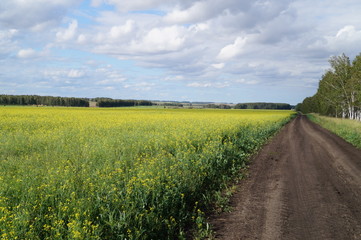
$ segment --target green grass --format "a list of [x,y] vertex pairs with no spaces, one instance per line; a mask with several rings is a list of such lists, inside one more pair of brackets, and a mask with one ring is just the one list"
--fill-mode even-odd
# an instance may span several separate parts
[[337,118],[321,116],[316,114],[308,114],[309,119],[336,134],[347,141],[348,142],[361,149],[361,122],[359,121],[354,120]]

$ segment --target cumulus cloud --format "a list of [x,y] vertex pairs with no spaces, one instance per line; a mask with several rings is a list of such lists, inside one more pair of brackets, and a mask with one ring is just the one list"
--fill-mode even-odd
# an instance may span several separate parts
[[225,64],[226,63],[215,63],[217,64],[212,64],[213,67],[217,69],[221,69],[224,68]]
[[79,78],[85,76],[85,71],[76,69],[72,69],[68,72],[67,76],[70,78]]
[[108,66],[104,66],[96,68],[92,74],[93,77],[94,75],[95,81],[95,85],[107,86],[111,86],[115,85],[117,86],[127,80],[127,78],[118,70],[114,69],[114,67],[110,65],[106,65]]
[[170,0],[166,1],[162,0],[134,0],[128,1],[108,0],[92,0],[92,6],[97,7],[101,6],[103,4],[107,4],[112,5],[116,7],[118,11],[122,12],[133,11],[138,11],[152,9],[164,8],[168,8],[175,5],[188,6],[190,6],[188,5],[194,1],[192,0]]
[[76,6],[81,0],[53,0],[55,1],[39,0],[26,1],[20,0],[2,0],[0,6],[0,26],[8,28],[25,29],[29,29],[37,31],[42,30],[49,26],[53,26],[57,23],[60,22],[70,8]]
[[86,35],[82,34],[78,34],[80,35],[77,37],[77,43],[82,44],[86,43],[87,42],[87,38]]
[[331,34],[319,37],[315,39],[315,41],[309,43],[307,47],[309,50],[326,55],[330,55],[330,53],[336,53],[336,55],[340,54],[341,52],[355,55],[355,49],[359,49],[359,44],[361,41],[361,29],[357,29],[354,25],[346,25],[338,29],[337,29]]
[[243,84],[253,85],[259,83],[259,81],[255,80],[249,80],[241,79],[240,79],[233,80],[234,83]]
[[123,87],[127,89],[128,88],[130,88],[137,91],[148,91],[152,90],[152,89],[155,85],[154,83],[144,82],[139,82],[141,83],[125,84]]
[[11,30],[7,30],[1,31],[0,29],[0,59],[2,55],[6,55],[10,53],[17,48],[17,44],[16,43],[13,39],[18,33],[18,30],[14,29],[9,29]]
[[72,20],[69,24],[69,25],[67,29],[63,29],[57,32],[56,35],[57,41],[61,42],[68,41],[74,38],[77,32],[78,27],[78,23],[77,20]]
[[205,1],[197,1],[188,9],[182,10],[180,9],[176,9],[169,13],[165,18],[166,21],[174,23],[191,23],[209,19],[218,9],[211,6]]
[[149,31],[140,41],[133,41],[130,46],[134,52],[145,52],[152,53],[174,51],[179,50],[183,45],[185,40],[183,34],[183,28],[178,26],[169,26],[171,27],[158,28],[154,28]]
[[132,32],[134,28],[135,22],[132,20],[127,20],[125,24],[124,25],[120,25],[111,27],[109,34],[112,39],[118,39],[123,36]]
[[335,36],[326,37],[326,38],[331,49],[335,50],[338,49],[343,49],[348,51],[354,49],[355,49],[360,46],[361,38],[361,29],[357,30],[355,26],[351,25],[347,25],[340,29]]
[[[347,3],[331,0],[326,3],[309,0],[281,0],[277,1],[261,0],[134,0],[130,1],[106,0],[98,0],[84,1],[81,5],[79,0],[55,0],[50,2],[45,0],[24,1],[20,0],[2,0],[0,6],[0,61],[4,62],[11,58],[14,64],[21,67],[25,59],[36,57],[40,69],[45,68],[42,77],[60,83],[67,81],[71,84],[86,87],[85,83],[103,89],[107,88],[116,91],[127,89],[142,91],[159,89],[156,79],[164,84],[176,85],[178,90],[184,86],[184,95],[192,90],[199,92],[212,89],[216,92],[236,86],[242,88],[248,85],[275,85],[280,83],[293,85],[318,76],[327,66],[327,57],[343,52],[354,55],[358,53],[361,40],[360,15],[353,12],[361,7],[361,1],[351,0]],[[46,66],[49,60],[53,61],[52,67],[58,63],[63,67],[53,68]],[[84,66],[77,62],[84,58]],[[3,72],[10,72],[3,66]],[[106,66],[108,62],[114,66]]]
[[[164,16],[153,16],[133,13],[127,16],[109,11],[102,11],[97,18],[98,26],[97,31],[79,35],[76,42],[84,44],[94,43],[93,50],[98,53],[114,55],[121,59],[134,59],[143,66],[150,66],[166,68],[177,71],[188,70],[205,71],[210,66],[217,69],[222,69],[225,65],[214,63],[212,59],[216,59],[222,62],[231,60],[244,52],[246,43],[251,41],[248,30],[254,35],[260,27],[256,20],[262,18],[265,22],[286,9],[289,1],[283,0],[284,6],[276,3],[277,7],[268,6],[266,1],[244,1],[228,0],[224,1],[214,0],[203,0],[201,1],[167,1],[153,1],[131,2],[97,1],[93,2],[94,6],[99,6],[103,4],[111,4],[117,6],[118,11],[121,6],[134,10],[151,7],[163,9],[168,13]],[[240,27],[236,22],[248,22],[257,22],[240,31]],[[239,17],[240,21],[232,21],[234,17]],[[267,17],[262,16],[262,12],[266,12]],[[252,14],[257,12],[257,17]],[[258,29],[251,29],[256,26]],[[182,23],[192,23],[186,25]],[[113,23],[121,23],[116,25]]]
[[233,0],[205,0],[201,1],[195,1],[188,7],[181,5],[171,11],[165,16],[165,20],[169,22],[176,23],[195,23],[212,19],[219,17],[221,15],[244,13],[244,12],[248,11],[254,2],[250,0],[241,1]]
[[247,38],[245,37],[237,37],[233,44],[230,44],[222,48],[219,53],[217,57],[218,59],[223,60],[229,60],[237,56],[243,52],[247,42]]
[[31,58],[36,56],[37,54],[35,50],[31,48],[27,48],[29,49],[22,49],[18,52],[17,56],[20,58]]
[[211,81],[195,81],[197,82],[192,82],[187,84],[187,87],[200,88],[225,88],[231,86],[231,83],[228,81],[219,81],[215,82]]
[[109,86],[107,87],[105,87],[104,90],[108,91],[112,91],[116,89],[115,87]]

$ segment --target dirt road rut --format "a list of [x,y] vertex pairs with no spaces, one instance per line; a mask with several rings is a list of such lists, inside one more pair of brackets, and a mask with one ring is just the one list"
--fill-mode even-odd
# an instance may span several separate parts
[[283,128],[278,135],[255,156],[249,170],[249,177],[240,184],[240,189],[231,200],[232,212],[222,214],[211,220],[213,224],[217,239],[335,239],[361,239],[361,151],[351,145],[335,135],[308,120],[305,116],[299,116]]

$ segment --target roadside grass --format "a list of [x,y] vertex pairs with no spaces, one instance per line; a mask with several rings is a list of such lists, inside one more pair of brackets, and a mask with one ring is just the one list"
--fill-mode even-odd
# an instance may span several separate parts
[[321,116],[317,114],[309,114],[307,115],[309,119],[325,128],[336,134],[344,139],[348,142],[361,149],[361,122],[359,121],[347,119],[329,117]]

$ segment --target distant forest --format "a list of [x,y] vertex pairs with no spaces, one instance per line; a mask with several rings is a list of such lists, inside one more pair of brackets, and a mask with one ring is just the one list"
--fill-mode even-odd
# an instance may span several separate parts
[[234,108],[237,109],[271,109],[288,110],[293,109],[293,106],[289,104],[283,103],[272,103],[259,102],[255,103],[240,103],[235,105]]
[[41,96],[35,95],[0,95],[0,104],[3,105],[43,105],[52,106],[85,107],[89,107],[89,99],[82,98],[64,97]]
[[97,106],[100,107],[122,107],[141,106],[151,106],[153,105],[151,101],[143,100],[125,100],[106,98],[95,98],[94,101],[97,102]]
[[[87,107],[91,106],[104,107],[123,107],[142,106],[146,106],[159,105],[159,103],[153,103],[152,101],[144,100],[126,100],[107,98],[90,98],[58,97],[49,96],[27,95],[0,95],[0,105],[25,105],[48,106],[56,106],[79,107]],[[255,103],[239,103],[233,106],[233,108],[238,109],[271,109],[287,110],[295,108],[292,105],[284,103],[273,103],[257,102]],[[230,109],[232,108],[231,104],[223,104],[205,103],[200,105],[199,103],[200,107],[207,108]],[[183,103],[179,102],[173,102],[169,103],[165,102],[160,104],[163,106],[174,107],[184,107]],[[189,103],[191,108],[193,103]]]
[[361,52],[351,63],[350,59],[344,54],[338,56],[334,56],[329,59],[329,62],[331,67],[321,78],[317,92],[314,96],[305,98],[303,102],[297,105],[296,109],[304,113],[318,113],[322,115],[361,120]]
[[97,98],[91,99],[85,98],[63,97],[42,96],[34,95],[0,95],[0,105],[33,105],[56,106],[79,107],[89,107],[89,102],[94,101],[98,107],[115,107],[138,106],[151,106],[153,102],[142,100],[123,100],[107,98]]

